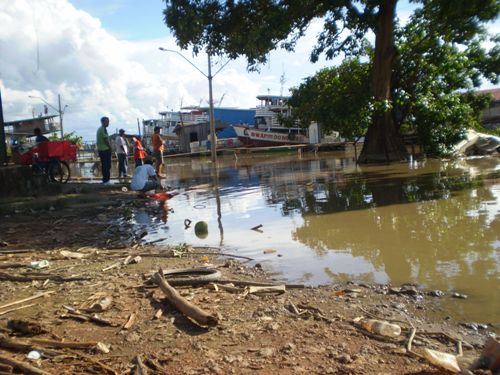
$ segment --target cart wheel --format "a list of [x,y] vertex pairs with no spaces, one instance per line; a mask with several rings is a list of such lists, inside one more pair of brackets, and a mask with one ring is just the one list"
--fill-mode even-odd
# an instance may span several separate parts
[[62,178],[60,182],[64,184],[66,184],[69,180],[71,176],[70,168],[68,163],[65,161],[61,161],[60,164],[62,172]]
[[70,178],[70,169],[68,163],[64,161],[54,160],[50,162],[48,172],[49,180],[52,182],[56,182],[66,184]]
[[47,172],[48,176],[50,182],[55,182],[62,183],[63,175],[63,173],[60,161],[56,160],[51,160],[49,164]]

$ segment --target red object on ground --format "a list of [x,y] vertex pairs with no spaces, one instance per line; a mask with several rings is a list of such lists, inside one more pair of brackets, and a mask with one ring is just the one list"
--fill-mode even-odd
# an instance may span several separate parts
[[165,201],[171,198],[176,195],[177,195],[176,193],[168,192],[160,192],[158,193],[150,194],[146,194],[147,197],[150,198],[154,199],[158,201]]

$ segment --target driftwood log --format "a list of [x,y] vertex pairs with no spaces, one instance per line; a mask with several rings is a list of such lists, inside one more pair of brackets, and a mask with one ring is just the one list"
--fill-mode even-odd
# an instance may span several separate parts
[[48,292],[39,293],[33,296],[29,297],[19,300],[2,305],[0,308],[1,309],[26,302],[43,297],[47,296],[51,294],[55,293],[55,291],[46,291]]
[[163,271],[161,270],[152,275],[152,279],[160,288],[163,292],[168,300],[182,313],[193,320],[197,323],[203,326],[216,326],[218,323],[218,317],[209,314],[191,303],[179,294],[177,290],[170,286],[163,276]]
[[16,340],[0,334],[0,348],[2,348],[10,351],[23,352],[28,352],[32,350],[36,350],[42,352],[48,356],[56,356],[61,354],[61,352],[37,346],[25,341]]
[[29,341],[36,345],[51,347],[56,348],[82,349],[90,349],[96,347],[98,343],[96,342],[74,342],[68,341],[64,342],[52,340],[40,339],[33,338]]
[[44,273],[25,273],[21,275],[13,275],[2,272],[0,272],[0,280],[18,282],[29,282],[39,280],[51,280],[60,282],[81,281],[91,279],[88,277],[81,277],[83,276],[75,277],[65,277],[60,275],[56,275]]
[[2,354],[0,354],[0,363],[3,363],[11,366],[14,368],[21,370],[23,374],[28,375],[51,375],[51,374],[38,368],[37,368],[26,363],[21,362],[12,358],[7,357]]
[[142,361],[140,354],[135,357],[136,364],[136,368],[134,374],[139,375],[148,375],[148,373],[147,369]]

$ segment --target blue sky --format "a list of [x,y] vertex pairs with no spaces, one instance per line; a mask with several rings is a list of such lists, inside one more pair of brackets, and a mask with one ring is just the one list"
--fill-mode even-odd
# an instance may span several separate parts
[[105,28],[119,38],[134,41],[160,38],[170,34],[164,22],[162,13],[165,3],[161,0],[71,0],[70,2],[77,8],[81,9],[99,18]]

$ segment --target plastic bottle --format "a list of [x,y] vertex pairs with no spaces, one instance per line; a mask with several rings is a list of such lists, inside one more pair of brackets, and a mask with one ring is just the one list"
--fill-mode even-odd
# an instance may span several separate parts
[[370,332],[385,336],[391,337],[395,337],[399,336],[401,332],[401,328],[399,325],[390,323],[386,321],[377,320],[373,319],[367,319],[369,320],[362,319],[359,323],[363,328]]
[[44,268],[49,267],[49,261],[47,260],[41,260],[39,261],[32,261],[29,266],[34,269],[40,269]]
[[425,348],[424,349],[424,357],[431,363],[442,368],[454,373],[460,372],[461,370],[457,362],[457,359],[455,355],[450,354],[437,351]]

